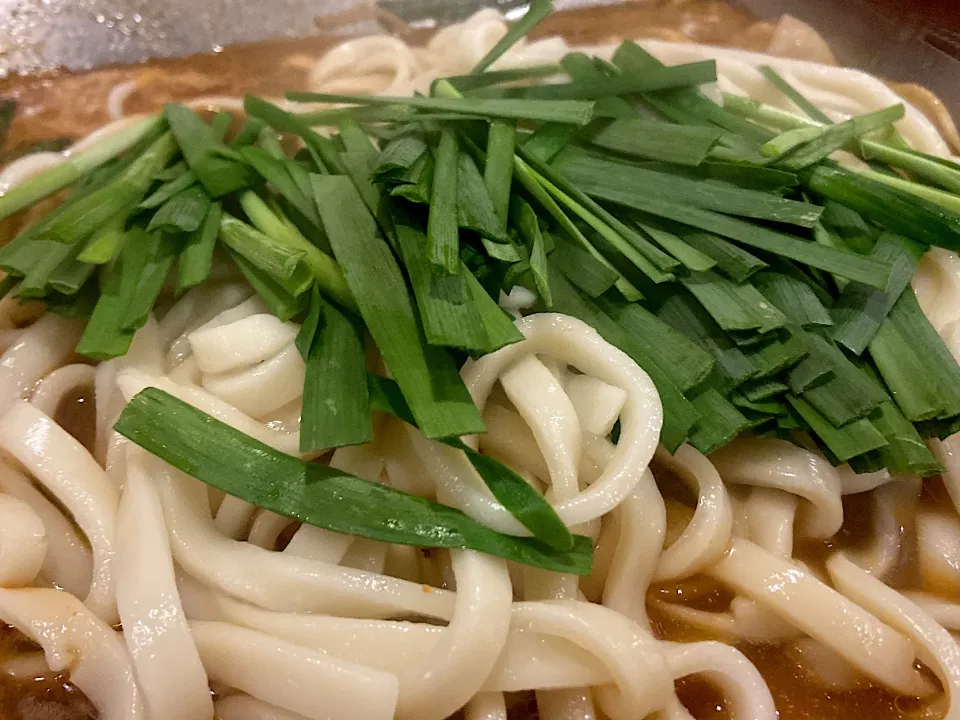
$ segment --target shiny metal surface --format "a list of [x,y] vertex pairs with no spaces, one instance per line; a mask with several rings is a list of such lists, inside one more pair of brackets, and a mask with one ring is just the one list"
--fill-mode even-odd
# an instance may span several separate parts
[[0,74],[33,72],[59,67],[77,70],[113,63],[128,63],[154,57],[168,57],[215,51],[226,45],[284,37],[299,37],[326,31],[348,34],[365,34],[377,30],[374,16],[375,0],[0,0]]

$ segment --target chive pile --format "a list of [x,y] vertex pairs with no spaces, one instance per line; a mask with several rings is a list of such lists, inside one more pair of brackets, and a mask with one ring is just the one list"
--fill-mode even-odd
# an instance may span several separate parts
[[[583,320],[636,361],[654,380],[664,407],[663,445],[673,453],[684,441],[709,454],[744,432],[814,444],[836,465],[928,476],[942,470],[923,441],[960,430],[960,368],[922,312],[908,282],[928,246],[960,250],[960,165],[907,148],[893,126],[905,111],[900,104],[835,124],[769,67],[762,73],[804,116],[730,96],[719,106],[699,90],[717,79],[713,61],[666,67],[633,42],[623,42],[609,62],[573,52],[556,65],[492,72],[488,67],[550,9],[537,2],[471,74],[437,80],[427,97],[370,97],[294,92],[291,100],[345,105],[296,115],[257,97],[246,97],[243,124],[224,112],[207,119],[175,103],[0,196],[0,219],[62,190],[65,200],[0,250],[4,294],[45,301],[50,311],[87,320],[77,351],[99,361],[123,355],[162,294],[185,292],[205,282],[218,255],[231,260],[276,317],[301,321],[297,345],[306,363],[300,446],[307,453],[371,441],[373,410],[389,412],[466,454],[501,502],[533,533],[535,540],[509,539],[474,525],[448,508],[423,502],[409,512],[449,530],[452,543],[547,567],[584,572],[583,543],[570,535],[545,501],[511,470],[471,451],[456,438],[485,428],[457,372],[461,363],[523,339],[497,300],[518,285],[536,294],[535,311],[561,312]],[[283,494],[320,470],[275,453],[157,390],[131,402],[117,429],[183,470],[259,505],[332,529],[398,542],[425,544],[410,528],[387,534],[372,507],[396,491],[365,487],[354,498],[359,510],[343,519],[329,517],[338,490]],[[242,479],[227,456],[245,450],[273,467],[270,489]],[[394,380],[366,374],[363,345],[371,337]],[[183,435],[191,428],[233,449],[203,453]],[[859,155],[869,166],[850,168],[830,159],[840,150]],[[295,156],[284,151],[292,136],[301,142]]]

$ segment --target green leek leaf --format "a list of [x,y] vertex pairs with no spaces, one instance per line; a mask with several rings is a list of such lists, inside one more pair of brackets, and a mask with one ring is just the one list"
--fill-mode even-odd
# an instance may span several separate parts
[[791,405],[817,436],[840,462],[845,462],[856,456],[884,447],[888,443],[883,435],[866,419],[856,420],[842,427],[838,427],[832,424],[811,405],[799,397],[788,394],[787,398]]
[[552,571],[584,575],[590,572],[591,550],[589,538],[576,538],[572,549],[561,552],[535,540],[501,535],[474,521],[460,511],[362,479],[327,466],[306,462],[280,453],[158,389],[148,387],[128,403],[115,426],[117,432],[187,474],[257,506],[331,531],[393,543],[430,547],[468,548]]
[[427,255],[436,272],[451,275],[458,274],[460,266],[458,221],[457,212],[458,193],[459,153],[456,136],[452,130],[445,129],[441,131],[439,144],[436,151],[434,176],[427,233]]
[[831,124],[832,120],[830,118],[795,89],[771,67],[764,65],[759,68],[762,75],[789,99],[803,112],[814,121],[824,124]]
[[592,144],[627,155],[663,162],[694,166],[701,164],[706,158],[711,148],[715,145],[721,134],[719,130],[700,126],[687,126],[648,121],[641,118],[618,119],[596,129],[588,129],[584,135]]
[[507,32],[487,53],[470,72],[474,75],[480,75],[522,38],[534,27],[553,12],[552,0],[532,0],[524,16],[514,23]]
[[348,103],[363,105],[407,106],[421,110],[438,111],[460,114],[464,118],[472,117],[510,119],[534,122],[556,122],[585,125],[593,118],[593,102],[570,100],[547,100],[468,98],[454,99],[435,97],[400,97],[345,95],[304,92],[289,92],[287,98],[299,102],[315,102]]
[[434,438],[465,435],[484,431],[480,416],[460,378],[452,359],[443,349],[428,345],[416,316],[408,289],[393,254],[379,233],[376,224],[350,180],[344,177],[313,175],[314,196],[328,237],[364,320],[393,377],[397,380],[419,426],[427,437]]
[[833,334],[834,341],[858,355],[862,353],[879,330],[885,319],[901,294],[908,286],[918,263],[924,252],[924,247],[905,237],[885,232],[878,240],[871,254],[889,264],[893,267],[887,288],[882,290],[857,283],[848,283],[843,289],[832,310],[832,315],[836,325]]
[[180,294],[203,283],[211,273],[214,250],[219,233],[222,210],[222,204],[218,201],[212,201],[209,206],[203,221],[198,229],[190,234],[182,251],[178,258],[178,270],[177,293]]
[[[447,438],[439,441],[463,452],[498,501],[540,541],[559,550],[570,550],[574,545],[574,538],[545,498],[522,478],[505,465],[472,449],[458,438]],[[375,409],[389,413],[415,427],[416,423],[395,382],[375,375],[368,375],[372,404]]]
[[299,451],[306,453],[369,442],[373,435],[362,338],[355,324],[337,308],[323,299],[315,285],[312,290],[309,311],[297,338],[297,346],[305,362],[306,368],[302,401]]
[[248,167],[241,163],[225,158],[222,154],[229,150],[218,138],[214,129],[206,123],[191,109],[183,105],[167,103],[164,108],[164,115],[188,164],[208,193],[215,199],[252,184],[254,178]]
[[554,167],[587,194],[603,199],[610,199],[610,192],[657,197],[690,204],[695,207],[727,214],[810,227],[820,218],[822,207],[783,198],[774,194],[743,189],[728,185],[686,178],[678,175],[650,170],[624,162],[605,158],[573,148],[567,148],[555,159]]
[[499,120],[495,120],[490,123],[486,149],[486,163],[484,169],[484,180],[496,214],[503,229],[506,228],[507,219],[510,202],[513,171],[513,160],[516,137],[515,126],[511,123]]
[[200,227],[207,213],[212,199],[201,186],[193,186],[175,195],[160,207],[151,219],[147,227],[148,232],[159,231],[171,233],[192,233]]
[[402,176],[427,150],[427,144],[420,138],[409,134],[399,136],[385,145],[376,161],[372,174],[372,179],[377,182],[394,182]]
[[[515,197],[511,204],[514,224],[525,241],[529,255],[530,270],[539,295],[547,307],[552,306],[552,296],[549,285],[549,271],[547,265],[547,260],[545,243],[536,214],[532,207],[520,197]],[[583,252],[592,262],[593,257]],[[595,263],[607,271],[606,267]]]

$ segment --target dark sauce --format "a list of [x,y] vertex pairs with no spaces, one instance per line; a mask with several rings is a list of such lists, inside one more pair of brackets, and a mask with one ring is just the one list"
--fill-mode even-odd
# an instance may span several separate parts
[[12,626],[0,625],[0,717],[4,720],[96,720],[98,716],[96,709],[81,691],[71,684],[65,675],[51,673],[33,678],[14,678],[2,669],[2,665],[12,658],[38,652],[40,648]]
[[92,451],[94,447],[96,431],[96,411],[93,392],[91,387],[77,389],[63,398],[55,414],[56,421],[62,427],[88,450]]

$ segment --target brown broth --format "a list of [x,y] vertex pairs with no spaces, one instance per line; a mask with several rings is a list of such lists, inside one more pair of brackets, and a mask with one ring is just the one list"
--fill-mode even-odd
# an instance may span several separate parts
[[72,436],[89,450],[93,450],[95,441],[96,429],[95,411],[93,392],[93,388],[79,388],[63,398],[55,414],[56,421]]
[[49,674],[40,677],[21,679],[12,677],[2,669],[3,664],[12,658],[39,651],[39,647],[14,628],[0,624],[0,717],[4,720],[97,720],[97,711],[83,693],[70,683],[65,675]]
[[[201,54],[183,58],[160,59],[138,64],[109,66],[82,73],[54,71],[31,76],[0,77],[0,96],[18,100],[19,110],[6,142],[9,149],[51,138],[77,138],[108,122],[107,97],[113,86],[134,79],[138,88],[129,95],[124,108],[131,112],[157,111],[164,102],[181,101],[201,96],[256,94],[276,96],[286,90],[304,88],[309,65],[343,37],[331,34],[320,34],[308,37],[232,46],[219,53]],[[572,43],[596,43],[629,36],[648,36],[759,49],[766,47],[773,26],[725,3],[708,0],[655,0],[602,9],[588,8],[554,14],[531,34],[537,36],[562,34]],[[399,26],[390,28],[411,42],[423,42],[429,34]]]
[[[808,679],[801,667],[779,646],[741,644],[737,647],[752,661],[764,678],[772,694],[781,720],[932,720],[941,716],[936,709],[922,707],[917,699],[904,697],[878,686],[841,692],[834,692]],[[684,704],[698,720],[731,720],[732,716],[723,696],[704,679],[698,676],[690,676],[677,683],[678,695]],[[652,617],[656,633],[660,638],[681,642],[689,642],[707,639],[690,627],[654,613]]]

